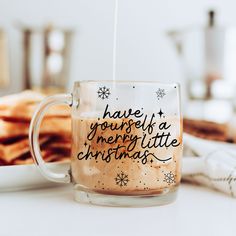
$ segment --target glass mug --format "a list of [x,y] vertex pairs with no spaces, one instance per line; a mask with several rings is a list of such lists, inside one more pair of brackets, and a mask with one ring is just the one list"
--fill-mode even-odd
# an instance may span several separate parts
[[[161,205],[173,202],[175,200],[181,176],[182,142],[182,119],[180,109],[180,93],[178,84],[168,84],[156,82],[92,81],[75,82],[73,93],[50,96],[42,101],[31,120],[29,135],[31,152],[36,164],[46,178],[53,181],[67,183],[72,182],[74,187],[75,199],[80,202],[112,206],[142,206]],[[72,132],[72,143],[70,170],[66,173],[55,173],[48,169],[41,157],[38,138],[40,125],[45,111],[51,106],[60,103],[68,104],[71,108]]]

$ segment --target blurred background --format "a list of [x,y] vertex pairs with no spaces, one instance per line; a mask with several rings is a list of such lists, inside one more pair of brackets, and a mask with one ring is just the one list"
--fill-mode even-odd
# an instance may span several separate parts
[[[183,101],[185,105],[188,100],[209,100],[217,98],[218,103],[211,108],[207,107],[207,111],[214,111],[223,106],[222,115],[217,116],[217,121],[226,122],[234,109],[234,92],[231,82],[226,86],[221,83],[215,85],[216,91],[210,94],[208,86],[212,81],[225,79],[229,80],[236,75],[234,68],[234,48],[236,56],[236,37],[234,31],[236,24],[235,1],[216,1],[206,0],[192,1],[182,0],[178,1],[140,0],[119,0],[117,39],[117,80],[155,80],[163,82],[181,82]],[[5,1],[0,0],[1,15],[0,20],[1,35],[0,44],[0,59],[2,66],[0,95],[10,94],[32,87],[29,82],[40,86],[44,80],[44,86],[49,87],[50,83],[55,84],[66,90],[71,90],[74,80],[107,80],[112,79],[112,56],[114,21],[114,10],[115,0],[52,0],[48,1],[12,0]],[[203,108],[205,105],[201,102],[193,106],[201,111],[193,113],[189,105],[185,115],[214,120],[215,114],[206,115]],[[227,96],[216,93],[223,88]],[[225,34],[227,28],[233,28],[233,32]],[[227,106],[229,99],[231,104]]]
[[[222,152],[218,141],[223,141],[224,148],[228,148],[229,142],[236,144],[236,2],[232,0],[174,0],[118,0],[116,67],[116,80],[177,82],[181,84],[183,118],[183,130],[185,134],[185,158],[183,176],[185,180],[202,183],[234,196],[236,191],[235,179],[235,150]],[[33,164],[28,141],[28,133],[30,121],[39,102],[50,94],[71,92],[75,80],[112,80],[113,72],[113,50],[115,7],[116,0],[43,0],[39,1],[29,0],[0,0],[0,166]],[[40,142],[44,160],[51,162],[69,160],[71,140],[70,109],[60,107],[49,112],[43,123]],[[214,161],[208,163],[208,156]],[[5,186],[9,187],[10,183],[7,180]],[[11,184],[19,183],[18,179]]]

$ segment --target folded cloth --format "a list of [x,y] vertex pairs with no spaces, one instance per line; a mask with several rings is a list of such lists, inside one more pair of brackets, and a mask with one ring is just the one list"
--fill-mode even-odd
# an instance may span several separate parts
[[184,134],[184,154],[182,172],[182,180],[193,182],[204,185],[225,193],[232,196],[232,197],[236,197],[236,145],[217,141],[212,141],[206,140],[192,136],[188,134]]

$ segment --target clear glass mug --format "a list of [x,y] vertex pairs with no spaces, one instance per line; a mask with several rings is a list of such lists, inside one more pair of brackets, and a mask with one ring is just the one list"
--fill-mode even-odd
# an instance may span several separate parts
[[[42,101],[31,120],[29,135],[32,156],[44,176],[50,180],[65,183],[73,183],[75,194],[75,199],[79,202],[113,206],[140,206],[161,205],[169,203],[175,200],[181,176],[182,142],[182,120],[180,108],[180,93],[178,84],[167,84],[156,82],[92,81],[83,81],[74,83],[74,90],[72,94],[62,94],[51,96]],[[49,107],[59,103],[68,104],[71,108],[72,132],[72,144],[70,170],[66,173],[55,173],[48,169],[41,156],[38,139],[40,124],[45,112]]]

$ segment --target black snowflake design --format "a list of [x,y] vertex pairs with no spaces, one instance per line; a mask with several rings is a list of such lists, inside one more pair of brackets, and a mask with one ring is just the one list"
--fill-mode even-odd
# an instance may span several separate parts
[[163,98],[166,94],[164,89],[160,89],[160,87],[156,92],[156,93],[158,100],[161,98]]
[[163,181],[167,183],[169,184],[167,185],[169,185],[176,182],[175,177],[175,176],[171,171],[163,175],[165,176]]
[[128,182],[129,182],[128,175],[124,174],[121,170],[121,173],[118,173],[116,179],[115,177],[116,185],[119,185],[120,187],[127,186]]
[[98,93],[98,97],[104,100],[104,99],[108,99],[110,94],[111,94],[110,91],[110,89],[104,86],[102,87],[100,87],[97,92]]

